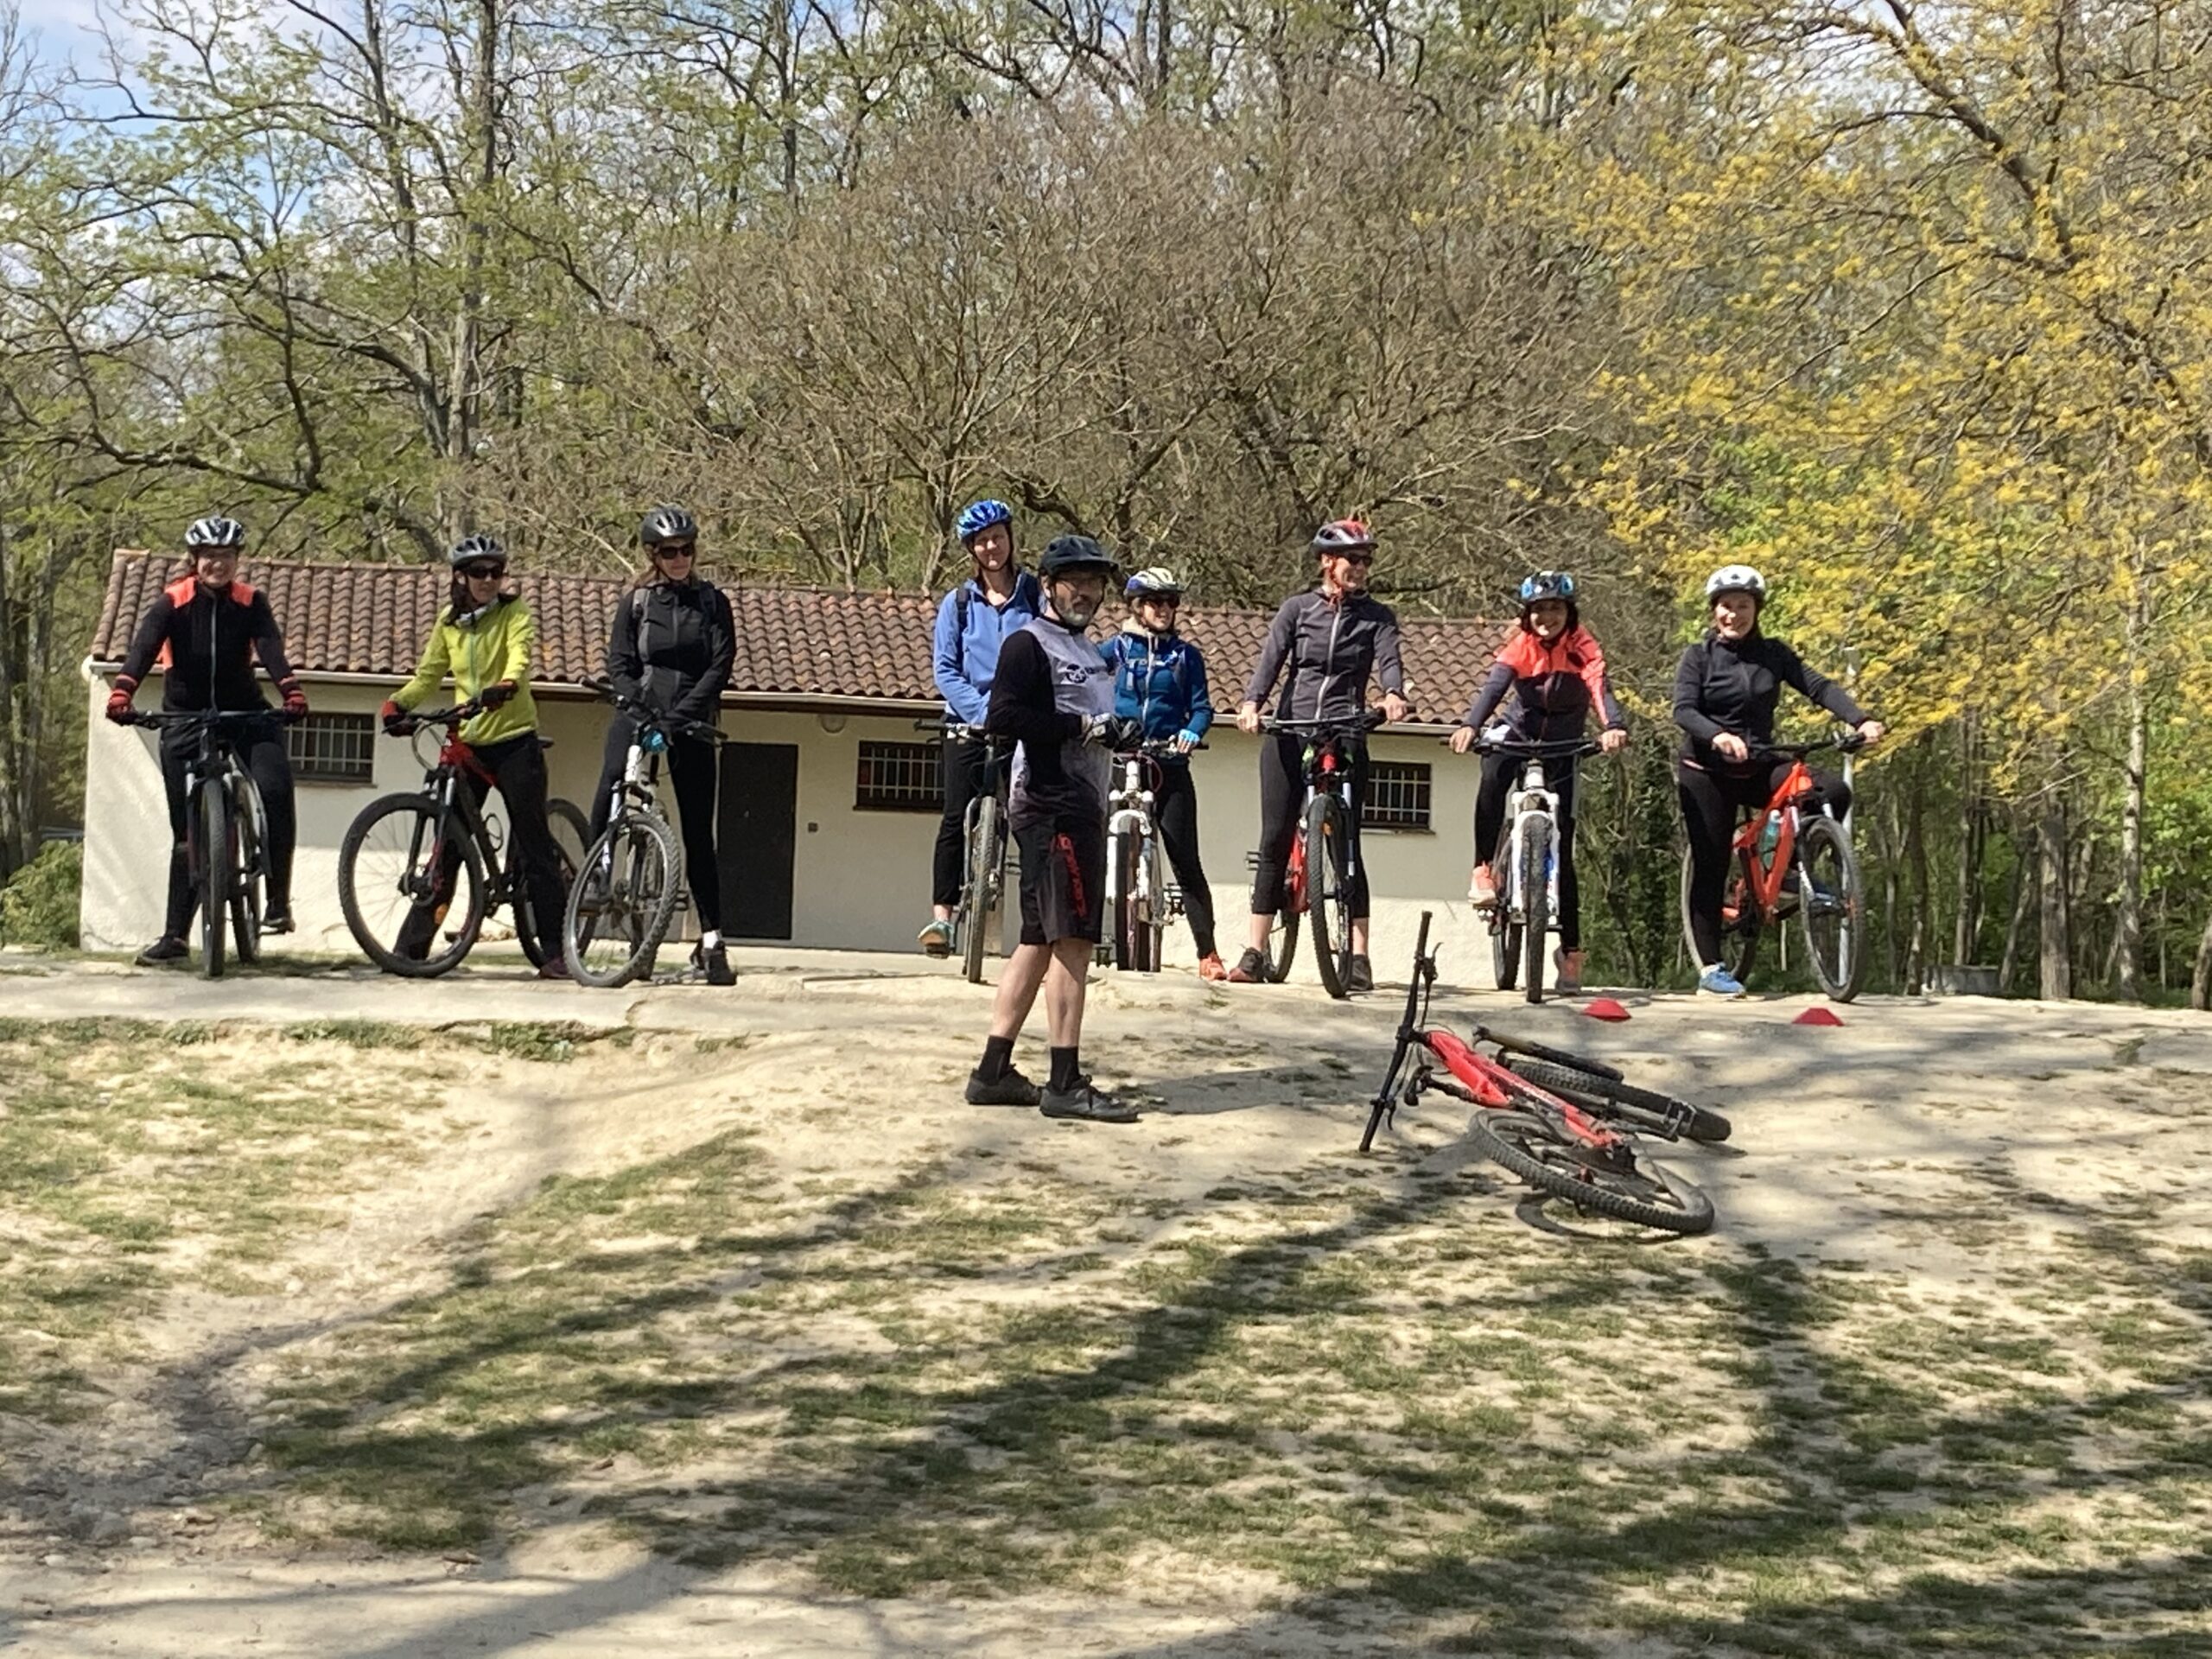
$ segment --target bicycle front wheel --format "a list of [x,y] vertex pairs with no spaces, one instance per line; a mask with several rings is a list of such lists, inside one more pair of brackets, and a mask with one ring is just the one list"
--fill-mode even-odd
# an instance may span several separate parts
[[986,795],[978,798],[973,828],[967,842],[967,871],[958,915],[964,977],[971,983],[982,984],[990,933],[995,924],[1000,893],[1002,887],[1006,831],[996,795]]
[[1703,1234],[1713,1226],[1715,1213],[1704,1192],[1624,1144],[1601,1154],[1554,1124],[1550,1114],[1484,1109],[1472,1115],[1468,1135],[1479,1152],[1532,1186],[1581,1211],[1682,1235]]
[[1545,980],[1545,949],[1550,925],[1548,878],[1549,849],[1548,819],[1542,822],[1546,833],[1539,834],[1537,824],[1532,822],[1521,839],[1519,880],[1522,902],[1523,984],[1526,1001],[1533,1005],[1541,1002]]
[[460,817],[421,794],[395,794],[373,802],[354,820],[341,844],[338,870],[341,910],[354,940],[379,969],[404,977],[432,977],[448,972],[466,957],[480,931],[486,904],[486,880],[478,849]]
[[1348,996],[1350,958],[1350,860],[1342,807],[1334,796],[1323,793],[1308,804],[1304,824],[1307,910],[1311,923],[1317,969],[1325,988],[1332,998],[1342,1000]]
[[1155,965],[1147,954],[1148,935],[1143,887],[1144,849],[1139,837],[1122,832],[1112,837],[1110,853],[1115,893],[1110,921],[1114,966],[1120,971],[1150,972]]
[[265,844],[257,794],[246,775],[240,773],[232,799],[236,853],[229,904],[230,919],[238,961],[249,964],[258,962],[263,911]]
[[236,853],[230,798],[226,789],[214,782],[201,782],[192,821],[199,842],[194,858],[198,875],[199,925],[201,950],[200,971],[206,979],[219,979],[225,971],[232,875]]
[[1852,1001],[1859,988],[1863,969],[1864,899],[1853,850],[1841,825],[1824,816],[1808,816],[1802,820],[1796,844],[1800,887],[1799,915],[1815,975],[1829,998],[1840,1002]]
[[1514,919],[1512,907],[1512,884],[1505,855],[1502,852],[1492,866],[1497,901],[1488,913],[1495,987],[1501,991],[1510,992],[1516,988],[1521,964],[1522,931],[1521,924]]
[[569,892],[563,926],[563,938],[572,975],[582,984],[603,988],[616,988],[648,971],[673,918],[681,868],[674,835],[656,813],[636,810],[611,824],[587,852],[582,873]]

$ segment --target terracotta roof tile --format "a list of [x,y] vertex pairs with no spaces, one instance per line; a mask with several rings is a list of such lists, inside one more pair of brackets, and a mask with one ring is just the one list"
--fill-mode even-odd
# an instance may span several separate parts
[[[930,641],[937,601],[916,594],[738,585],[728,588],[740,644],[732,691],[758,696],[833,697],[934,703]],[[267,590],[295,667],[305,676],[346,674],[404,678],[411,672],[425,633],[445,595],[446,576],[434,567],[247,562],[240,578]],[[622,577],[523,574],[514,582],[538,621],[538,686],[574,687],[599,671],[611,610],[627,583]],[[1470,702],[1503,631],[1497,622],[1456,620],[1409,620],[1403,624],[1404,653],[1415,700],[1427,721],[1450,724]],[[90,655],[102,667],[118,664],[137,617],[180,567],[172,560],[141,553],[117,553]],[[1259,653],[1270,613],[1200,607],[1189,616],[1185,632],[1206,653],[1218,705],[1232,704]]]

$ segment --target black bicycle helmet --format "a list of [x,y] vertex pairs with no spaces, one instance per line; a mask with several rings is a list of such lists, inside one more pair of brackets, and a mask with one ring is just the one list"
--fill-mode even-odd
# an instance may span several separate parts
[[1317,531],[1311,543],[1312,550],[1318,555],[1329,555],[1373,550],[1375,544],[1372,533],[1363,522],[1357,518],[1345,518],[1326,524]]
[[1116,568],[1116,562],[1094,538],[1078,534],[1068,534],[1054,538],[1047,546],[1038,567],[1038,575],[1044,579],[1079,571],[1094,570],[1109,575]]
[[508,558],[502,545],[493,537],[480,534],[466,537],[454,543],[448,552],[448,564],[456,573],[473,564],[488,561],[495,563],[504,570]]
[[212,515],[199,519],[191,524],[185,535],[184,544],[188,550],[244,549],[246,538],[245,527],[234,518],[221,515]]
[[695,543],[698,537],[698,526],[693,517],[680,505],[664,505],[647,512],[642,522],[639,536],[641,544],[649,548],[669,543]]

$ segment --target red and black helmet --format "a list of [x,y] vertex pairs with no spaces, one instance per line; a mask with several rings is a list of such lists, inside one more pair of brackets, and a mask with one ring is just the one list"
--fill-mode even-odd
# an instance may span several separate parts
[[1363,550],[1371,551],[1375,544],[1372,534],[1362,520],[1348,518],[1326,524],[1316,533],[1311,544],[1313,553],[1324,556]]

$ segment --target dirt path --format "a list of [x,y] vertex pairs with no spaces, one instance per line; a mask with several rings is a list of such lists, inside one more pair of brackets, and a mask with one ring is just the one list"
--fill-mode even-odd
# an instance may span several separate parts
[[[0,1647],[28,1654],[918,1653],[1318,1654],[1368,1652],[1432,1618],[1404,1599],[1312,1600],[1294,1573],[1231,1569],[1191,1541],[1040,1574],[1035,1589],[962,1567],[919,1595],[880,1561],[842,1571],[884,1592],[852,1594],[801,1549],[742,1545],[698,1565],[670,1543],[696,1493],[747,1491],[759,1477],[740,1444],[626,1445],[594,1460],[533,1448],[493,1547],[406,1549],[347,1541],[353,1510],[429,1478],[417,1467],[300,1487],[302,1390],[354,1378],[356,1425],[427,1397],[415,1359],[404,1393],[377,1369],[391,1355],[438,1353],[451,1297],[527,1282],[556,1237],[599,1277],[563,1281],[561,1294],[588,1301],[610,1270],[649,1294],[657,1252],[690,1264],[711,1244],[702,1214],[785,1227],[783,1244],[751,1237],[709,1300],[656,1327],[656,1377],[883,1350],[869,1294],[839,1298],[883,1262],[930,1273],[972,1249],[980,1266],[929,1281],[900,1317],[960,1325],[987,1295],[995,1317],[1042,1318],[1073,1285],[1103,1306],[1132,1297],[1163,1249],[1194,1263],[1313,1216],[1314,1259],[1363,1260],[1373,1247],[1323,1211],[1468,1186],[1454,1119],[1438,1103],[1363,1166],[1352,1149],[1396,1012],[1389,995],[1347,1008],[1293,989],[1230,999],[1182,976],[1102,982],[1093,1014],[1092,1064],[1147,1097],[1145,1122],[1119,1133],[964,1107],[957,1089],[980,1035],[981,995],[943,973],[875,959],[761,954],[728,996],[686,987],[619,997],[491,980],[432,1000],[342,974],[238,982],[231,987],[85,968],[2,979],[13,1020],[73,1020],[160,995],[162,1018],[223,1020],[221,1052],[239,1067],[344,1060],[346,1023],[508,1025],[566,1032],[558,1064],[479,1044],[432,1052],[439,1086],[414,1083],[394,1102],[415,1143],[378,1151],[375,1179],[291,1233],[250,1290],[216,1290],[176,1271],[118,1357],[85,1366],[101,1404],[73,1422],[0,1414]],[[1624,1026],[1470,994],[1440,1007],[1615,1058],[1639,1078],[1712,1101],[1737,1121],[1731,1147],[1680,1156],[1719,1209],[1719,1236],[1645,1260],[1728,1262],[1732,1274],[1780,1262],[1882,1282],[1891,1304],[1953,1309],[2003,1294],[2098,1227],[2154,1220],[2158,1248],[2194,1263],[2212,1249],[2212,1026],[2188,1014],[1976,1001],[1859,1004],[1836,1031],[1793,1027],[1796,1001],[1719,1007],[1681,998],[1634,999]],[[1455,1227],[1548,1274],[1596,1251],[1510,1221],[1511,1199],[1488,1180],[1441,1224],[1407,1214],[1449,1262]],[[688,1324],[776,1279],[778,1252],[824,1251],[747,1325]],[[1580,1635],[1591,1651],[1675,1652],[1630,1623]],[[1395,1292],[1418,1346],[1429,1323],[1418,1279]],[[529,1339],[587,1368],[598,1338]],[[524,1408],[488,1393],[467,1408],[480,1424]],[[988,1206],[1031,1187],[1039,1213],[1007,1218]],[[1593,1351],[1634,1357],[1634,1336],[1598,1333]],[[397,1062],[364,1046],[356,1064],[371,1078]],[[726,1181],[727,1200],[684,1205],[705,1181]],[[938,1527],[925,1502],[908,1529]]]

